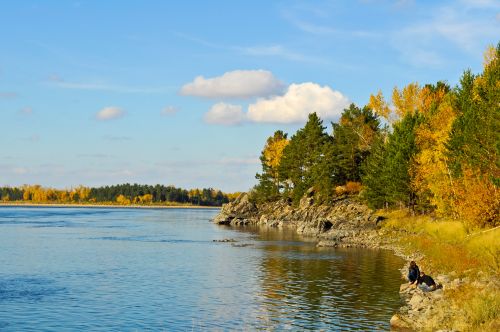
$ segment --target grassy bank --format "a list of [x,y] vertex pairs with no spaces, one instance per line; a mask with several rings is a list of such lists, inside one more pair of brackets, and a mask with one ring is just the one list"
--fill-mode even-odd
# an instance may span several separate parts
[[449,329],[464,331],[500,331],[500,294],[498,278],[500,274],[500,228],[468,232],[461,221],[442,219],[434,219],[428,216],[410,216],[404,211],[380,212],[386,218],[381,227],[381,232],[403,250],[405,254],[414,257],[418,257],[417,262],[421,269],[432,276],[445,275],[450,278],[450,283],[453,287],[445,287],[444,300],[437,303],[433,309],[433,315],[427,326],[429,330],[445,327]]

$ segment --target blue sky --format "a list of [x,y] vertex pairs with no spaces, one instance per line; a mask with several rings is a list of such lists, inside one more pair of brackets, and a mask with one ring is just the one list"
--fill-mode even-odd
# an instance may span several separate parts
[[486,0],[436,1],[384,0],[330,1],[2,1],[0,5],[0,114],[2,133],[0,147],[0,185],[38,184],[61,188],[82,184],[90,186],[123,183],[171,184],[185,188],[213,187],[228,191],[247,191],[255,182],[254,175],[260,168],[258,157],[267,137],[278,129],[291,133],[303,125],[308,112],[317,111],[328,125],[349,102],[366,105],[370,94],[380,90],[389,95],[395,85],[402,86],[414,81],[422,84],[445,80],[454,86],[465,68],[480,72],[482,65],[482,54],[488,44],[496,44],[500,36],[500,1]]

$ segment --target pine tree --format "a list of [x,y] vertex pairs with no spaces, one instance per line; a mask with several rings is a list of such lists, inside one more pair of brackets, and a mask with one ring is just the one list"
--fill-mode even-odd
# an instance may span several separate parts
[[303,195],[310,187],[315,186],[323,191],[327,190],[325,187],[325,181],[328,181],[329,176],[328,171],[325,167],[325,154],[326,146],[331,143],[331,137],[324,132],[325,128],[316,113],[311,113],[305,126],[297,131],[292,137],[289,143],[284,150],[282,160],[280,166],[280,176],[282,180],[286,181],[286,193],[290,195],[294,202],[298,202]]
[[382,205],[398,206],[407,206],[414,209],[417,201],[417,196],[411,185],[411,178],[410,169],[414,157],[418,151],[418,148],[415,141],[415,131],[422,120],[422,116],[417,112],[414,114],[408,113],[398,122],[394,126],[393,131],[388,137],[387,142],[384,147],[378,140],[371,156],[366,160],[364,168],[365,174],[363,181],[365,188],[364,195],[368,201],[369,205],[376,207],[382,207]]
[[335,185],[342,185],[349,181],[354,181],[359,182],[361,179],[361,164],[369,154],[374,141],[378,135],[380,122],[377,116],[367,107],[361,109],[352,104],[349,108],[344,110],[338,124],[332,122],[333,130],[333,144],[331,152],[332,157],[331,161],[333,169],[334,181]]

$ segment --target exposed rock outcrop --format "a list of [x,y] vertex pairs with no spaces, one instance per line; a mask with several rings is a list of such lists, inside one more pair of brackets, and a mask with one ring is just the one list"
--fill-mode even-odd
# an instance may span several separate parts
[[376,228],[379,218],[373,214],[369,208],[353,199],[349,198],[339,199],[330,205],[314,205],[314,192],[310,189],[300,201],[299,206],[293,207],[290,201],[283,199],[276,202],[257,204],[250,201],[248,194],[242,194],[233,202],[223,206],[219,214],[215,217],[214,222],[218,224],[231,225],[260,225],[274,227],[294,227],[298,233],[307,236],[318,237],[321,241],[318,245],[325,246],[347,246],[351,245],[368,246],[379,246],[378,239],[376,232]]

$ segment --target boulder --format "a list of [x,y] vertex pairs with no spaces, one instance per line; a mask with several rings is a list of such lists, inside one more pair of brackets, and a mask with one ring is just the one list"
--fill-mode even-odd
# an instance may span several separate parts
[[407,329],[409,328],[409,324],[401,317],[398,315],[396,314],[391,317],[390,322],[391,329]]
[[251,202],[247,193],[243,193],[234,201],[228,204],[224,204],[221,210],[217,216],[213,220],[214,223],[228,225],[245,225],[251,222],[247,219],[253,218],[257,216],[258,210],[255,204]]

